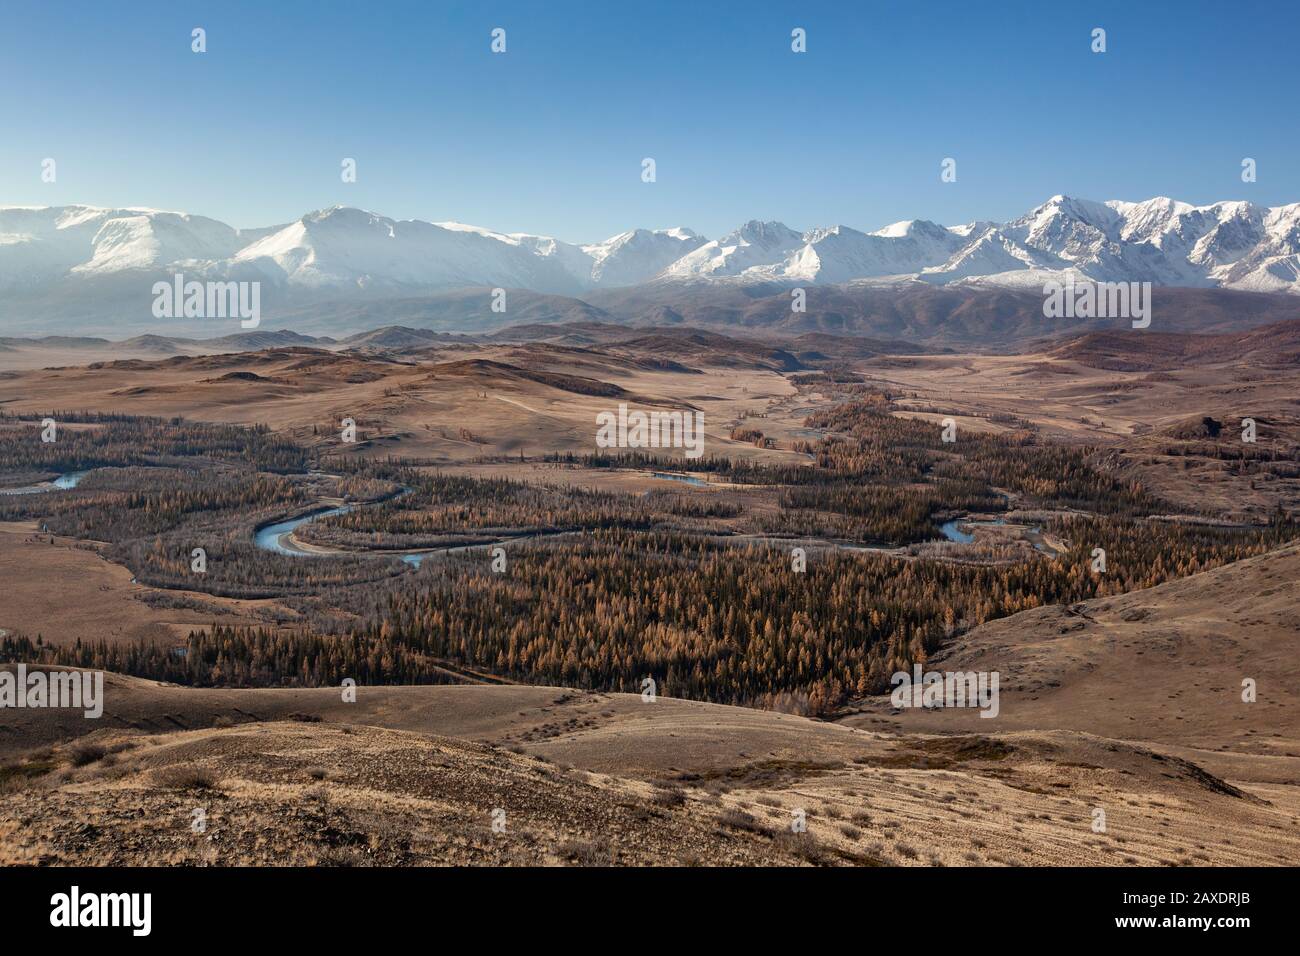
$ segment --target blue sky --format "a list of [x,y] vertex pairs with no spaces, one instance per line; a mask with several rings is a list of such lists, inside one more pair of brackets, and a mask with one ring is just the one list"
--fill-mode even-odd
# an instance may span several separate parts
[[[751,218],[779,219],[798,229],[840,222],[867,230],[914,216],[946,223],[1011,218],[1058,192],[1095,199],[1171,196],[1195,203],[1243,198],[1267,205],[1300,201],[1300,132],[1295,105],[1300,6],[1289,2],[800,2],[384,2],[176,3],[6,0],[0,7],[0,204],[142,205],[201,213],[241,226],[276,224],[339,202],[401,218],[448,219],[587,242],[636,226],[686,225],[714,237]],[[1258,182],[1242,183],[1239,163],[1247,155],[1258,162]],[[489,53],[490,30],[507,29],[507,54]],[[790,30],[808,30],[808,53],[790,52]],[[207,29],[208,53],[191,53],[190,30]],[[358,182],[340,182],[342,158],[358,160]],[[940,161],[957,159],[957,183],[940,183]],[[640,182],[642,157],[657,160],[657,183]],[[1107,29],[1107,53],[1090,52],[1090,32]],[[57,159],[57,183],[40,182],[44,157]]]

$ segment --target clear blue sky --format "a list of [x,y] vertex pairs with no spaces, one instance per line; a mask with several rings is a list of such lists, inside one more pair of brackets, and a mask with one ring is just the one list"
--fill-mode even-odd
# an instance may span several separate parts
[[[897,219],[923,217],[946,223],[1013,217],[1057,192],[1096,199],[1170,196],[1197,203],[1242,198],[1268,205],[1300,201],[1300,135],[1296,95],[1300,6],[1293,2],[1060,2],[734,2],[730,0],[473,3],[330,0],[203,3],[7,0],[0,4],[0,204],[144,205],[206,214],[242,227],[278,223],[338,202],[401,218],[448,219],[587,242],[635,226],[687,225],[714,237],[749,218],[779,219],[798,229],[837,222],[871,230]],[[941,184],[938,164],[949,155],[958,161],[956,184]],[[358,183],[342,184],[338,166],[345,156],[358,161]],[[1242,184],[1239,164],[1246,155],[1258,161],[1258,183]],[[489,31],[507,29],[508,53],[489,53]],[[658,182],[642,184],[639,163],[647,155],[657,161]],[[191,53],[190,30],[207,28],[208,53]],[[790,52],[790,30],[808,30],[808,53]],[[1107,29],[1108,53],[1090,53],[1090,31]],[[58,183],[39,181],[43,157],[58,161]]]

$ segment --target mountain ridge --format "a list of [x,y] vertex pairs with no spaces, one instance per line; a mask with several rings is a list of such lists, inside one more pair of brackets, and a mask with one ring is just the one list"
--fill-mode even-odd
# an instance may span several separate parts
[[968,281],[1015,288],[1038,282],[1040,272],[1098,281],[1148,281],[1158,284],[1300,294],[1300,202],[1271,208],[1231,200],[1198,206],[1161,196],[1139,202],[1085,200],[1058,194],[1015,220],[944,226],[925,220],[905,220],[868,232],[841,223],[798,231],[780,222],[753,220],[712,241],[687,228],[632,229],[595,243],[568,243],[550,236],[500,232],[463,223],[396,219],[353,207],[335,206],[311,212],[288,224],[240,230],[206,217],[140,207],[0,207],[0,288],[19,290],[49,279],[96,278],[139,270],[182,267],[202,278],[258,279],[291,286],[339,289],[387,287],[397,290],[488,285],[560,294],[662,281],[724,277],[750,282],[833,284],[868,279],[918,279],[939,284]]
[[[0,334],[211,334],[211,319],[155,319],[153,283],[184,279],[258,282],[262,319],[303,331],[350,333],[386,325],[428,326],[444,331],[479,331],[527,322],[614,321],[643,324],[764,325],[915,340],[996,344],[1007,337],[1045,334],[1041,298],[1046,282],[1149,282],[1166,290],[1165,328],[1176,331],[1225,330],[1235,322],[1220,303],[1216,320],[1185,323],[1172,307],[1180,292],[1274,298],[1268,319],[1279,320],[1300,297],[1300,203],[1267,208],[1236,200],[1198,207],[1162,196],[1140,202],[1097,202],[1057,195],[1015,220],[947,226],[920,219],[898,221],[871,232],[840,224],[798,231],[776,221],[752,220],[715,240],[685,228],[632,229],[597,243],[575,244],[547,236],[501,232],[461,223],[397,220],[348,206],[317,210],[285,225],[240,230],[204,216],[136,207],[0,207]],[[808,314],[792,314],[790,289],[806,287]],[[972,307],[986,315],[1009,308],[1015,315],[971,323]],[[897,313],[924,309],[922,325]]]

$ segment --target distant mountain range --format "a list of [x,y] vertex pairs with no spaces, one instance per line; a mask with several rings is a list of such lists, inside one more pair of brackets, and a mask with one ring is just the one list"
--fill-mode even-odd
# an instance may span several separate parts
[[[750,337],[688,327],[632,327],[598,322],[524,324],[494,332],[468,335],[397,326],[380,327],[341,338],[305,335],[289,330],[246,332],[202,340],[148,334],[118,341],[92,337],[49,336],[38,338],[0,337],[0,353],[22,350],[33,358],[14,367],[44,368],[53,361],[77,360],[98,367],[108,361],[181,361],[186,357],[276,349],[307,353],[317,350],[352,352],[399,362],[457,355],[472,359],[480,347],[514,343],[565,354],[612,351],[638,357],[638,367],[689,372],[696,366],[762,368],[783,372],[836,367],[846,361],[887,356],[886,363],[908,363],[910,356],[952,354],[952,349],[918,346],[910,342],[815,332]],[[1086,366],[1117,371],[1173,370],[1229,363],[1247,363],[1256,368],[1292,368],[1300,364],[1300,322],[1298,318],[1225,334],[1113,331],[1068,333],[1054,340],[1026,343],[1027,349]]]
[[[151,314],[152,282],[182,272],[187,279],[260,281],[264,313],[306,330],[349,330],[412,321],[444,328],[482,329],[529,321],[626,320],[661,323],[681,320],[680,302],[710,303],[784,295],[795,285],[824,291],[810,300],[808,328],[843,332],[825,314],[826,303],[932,288],[968,294],[1018,292],[1039,296],[1046,280],[1145,281],[1161,286],[1300,295],[1300,203],[1264,209],[1242,201],[1196,207],[1170,199],[1104,203],[1056,196],[1016,220],[948,226],[912,219],[868,233],[840,225],[799,232],[780,223],[754,221],[711,241],[688,229],[632,230],[595,244],[573,244],[542,236],[503,233],[459,223],[393,219],[346,206],[317,211],[286,225],[239,230],[211,218],[146,209],[107,209],[84,206],[0,208],[0,333],[41,334],[76,332],[198,332],[202,323],[161,322]],[[532,293],[508,296],[506,314],[493,314],[484,288]]]

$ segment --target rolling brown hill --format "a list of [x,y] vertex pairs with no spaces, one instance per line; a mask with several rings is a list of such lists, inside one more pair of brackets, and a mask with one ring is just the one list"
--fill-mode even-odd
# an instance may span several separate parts
[[1198,335],[1183,333],[1147,332],[1138,337],[1126,332],[1095,332],[1069,340],[1049,352],[1050,357],[1073,361],[1095,368],[1118,371],[1141,371],[1170,370],[1232,362],[1243,362],[1292,368],[1300,363],[1300,319],[1291,319],[1240,332]]
[[[1300,667],[1300,541],[1271,552],[1147,589],[1066,606],[1047,606],[985,624],[960,636],[927,664],[927,670],[1000,672],[1000,716],[990,721],[967,709],[891,711],[888,698],[867,698],[844,721],[853,726],[924,732],[971,732],[993,725],[1002,730],[1065,730],[1181,748],[1218,774],[1249,763],[1270,779],[1300,783]],[[1255,680],[1259,696],[1253,704],[1242,701],[1243,680]]]
[[[6,862],[85,863],[660,863],[873,865],[1066,864],[1292,864],[1300,863],[1300,728],[1295,657],[1300,545],[1129,595],[1025,612],[964,634],[930,668],[999,670],[1003,677],[1000,716],[990,721],[971,711],[891,712],[886,699],[867,699],[837,722],[689,701],[531,686],[360,687],[353,704],[337,689],[193,689],[108,674],[105,718],[93,723],[69,711],[16,709],[0,727],[0,825]],[[1259,674],[1259,701],[1242,703],[1240,677]],[[188,829],[195,807],[209,814],[211,840]],[[507,834],[492,833],[492,811],[506,811]],[[1106,831],[1093,830],[1097,809],[1106,813]]]

